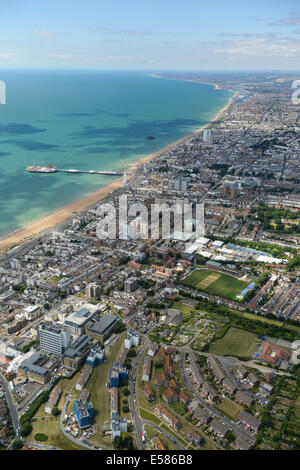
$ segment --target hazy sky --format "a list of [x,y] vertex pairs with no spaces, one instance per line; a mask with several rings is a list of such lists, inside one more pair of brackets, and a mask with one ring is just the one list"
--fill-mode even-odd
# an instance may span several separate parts
[[0,69],[14,68],[135,69],[244,70],[264,70],[269,69],[300,70],[300,0],[75,0],[0,0]]

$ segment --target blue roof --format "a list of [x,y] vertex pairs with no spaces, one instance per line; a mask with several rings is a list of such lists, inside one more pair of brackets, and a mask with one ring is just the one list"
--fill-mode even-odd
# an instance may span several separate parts
[[255,282],[251,282],[240,294],[240,296],[244,297],[242,296],[244,296],[255,287]]

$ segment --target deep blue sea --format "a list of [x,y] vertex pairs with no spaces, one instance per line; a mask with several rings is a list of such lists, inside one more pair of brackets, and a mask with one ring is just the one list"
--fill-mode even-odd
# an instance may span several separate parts
[[[0,71],[0,79],[5,81],[7,90],[6,105],[0,105],[0,237],[5,235],[56,209],[94,192],[116,178],[97,175],[75,175],[59,173],[47,175],[29,173],[25,171],[26,166],[52,164],[60,168],[108,170],[124,170],[131,163],[143,156],[156,151],[210,121],[225,104],[232,95],[225,90],[215,90],[214,86],[202,84],[156,78],[149,73],[136,72],[20,71]],[[156,140],[147,140],[148,135],[154,136]]]

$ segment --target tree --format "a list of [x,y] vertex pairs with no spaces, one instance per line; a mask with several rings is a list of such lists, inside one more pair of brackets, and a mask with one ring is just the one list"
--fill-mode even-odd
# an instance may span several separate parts
[[235,435],[231,432],[228,432],[226,436],[227,440],[229,443],[235,441],[236,439]]
[[135,348],[134,350],[133,348],[129,350],[127,356],[131,357],[135,357],[137,354],[135,350]]
[[34,439],[37,441],[43,442],[48,440],[48,436],[42,433],[37,433],[36,435],[35,433]]
[[129,396],[130,394],[130,392],[128,388],[125,388],[123,391],[123,395],[125,396]]
[[22,449],[23,445],[23,444],[22,440],[15,440],[13,444],[13,448],[14,450],[18,450]]
[[58,416],[62,413],[61,412],[57,407],[55,407],[51,410],[53,411],[51,412],[53,416]]
[[64,291],[62,292],[58,292],[58,294],[57,295],[62,299],[66,298],[68,294],[66,294],[68,293]]
[[133,432],[134,428],[132,423],[129,423],[127,427],[127,431],[130,433],[131,432]]
[[133,444],[133,440],[131,436],[128,436],[123,440],[122,445],[122,446],[128,450],[132,450],[134,449]]
[[155,368],[158,369],[163,367],[163,362],[161,361],[156,361],[155,364]]
[[126,330],[126,326],[120,321],[119,320],[117,324],[116,322],[116,324],[113,328],[112,332],[116,334],[117,334]]
[[125,406],[122,406],[122,410],[124,413],[128,413],[129,411],[129,407],[127,405],[123,405]]
[[45,252],[45,256],[52,257],[54,256],[54,253],[49,250]]
[[116,436],[113,441],[113,446],[115,449],[119,449],[120,448],[122,444],[122,440],[120,436]]
[[21,436],[24,437],[28,435],[32,432],[32,424],[29,422],[25,422],[22,426],[20,432]]

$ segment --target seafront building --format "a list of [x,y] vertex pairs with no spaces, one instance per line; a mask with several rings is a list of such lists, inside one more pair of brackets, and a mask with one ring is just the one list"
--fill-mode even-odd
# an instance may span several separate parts
[[213,143],[213,131],[210,129],[204,129],[203,132],[203,142],[212,145]]

